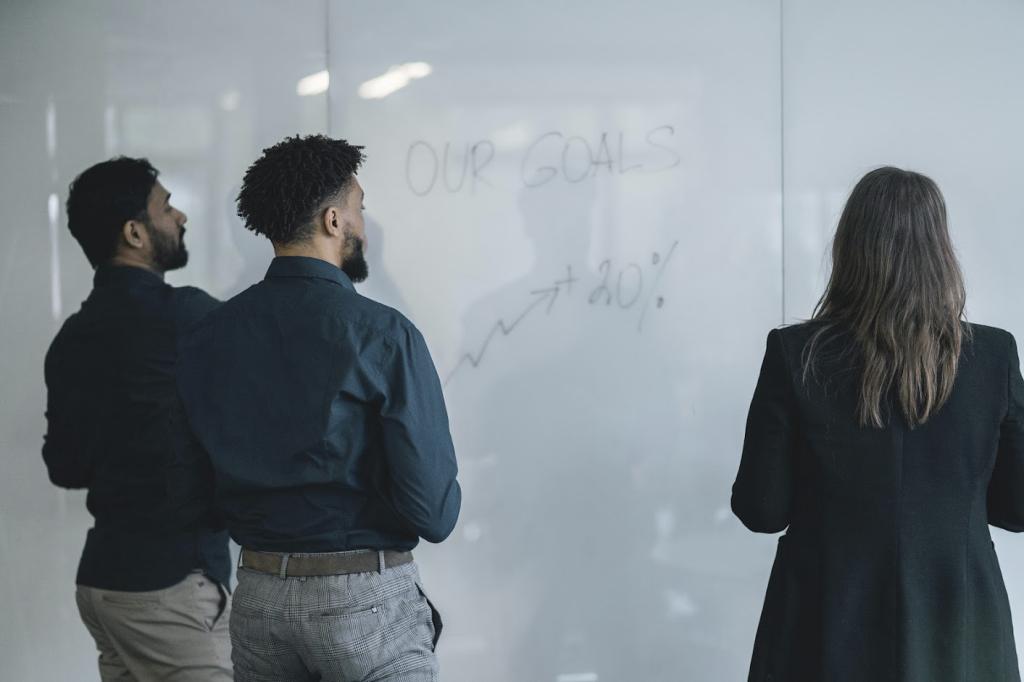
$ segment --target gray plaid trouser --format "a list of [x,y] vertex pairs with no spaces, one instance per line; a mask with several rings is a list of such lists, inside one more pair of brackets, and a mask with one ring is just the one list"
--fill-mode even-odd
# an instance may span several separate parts
[[314,577],[284,577],[238,568],[238,586],[233,597],[230,628],[236,682],[437,682],[440,676],[434,648],[436,613],[424,594],[415,562],[378,572]]

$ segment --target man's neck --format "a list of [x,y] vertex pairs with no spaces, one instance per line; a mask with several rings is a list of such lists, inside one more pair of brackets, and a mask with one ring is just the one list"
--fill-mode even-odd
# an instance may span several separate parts
[[274,244],[275,255],[279,257],[295,257],[295,256],[316,258],[330,263],[341,269],[341,255],[337,253],[336,248],[333,244],[312,241],[310,242],[287,244]]
[[108,261],[106,264],[113,266],[125,266],[139,268],[151,272],[164,280],[164,272],[155,268],[152,264],[142,260],[119,254]]

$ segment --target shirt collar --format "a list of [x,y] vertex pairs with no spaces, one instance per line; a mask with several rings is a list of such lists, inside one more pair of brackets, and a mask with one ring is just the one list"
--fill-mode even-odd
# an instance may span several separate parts
[[121,283],[126,284],[147,284],[159,286],[165,285],[165,281],[160,276],[153,272],[140,267],[124,265],[116,265],[104,264],[96,268],[94,275],[94,286],[98,286]]
[[267,272],[266,278],[281,277],[317,278],[330,280],[339,284],[346,288],[354,291],[354,286],[349,278],[343,271],[333,264],[318,258],[299,256],[274,257]]

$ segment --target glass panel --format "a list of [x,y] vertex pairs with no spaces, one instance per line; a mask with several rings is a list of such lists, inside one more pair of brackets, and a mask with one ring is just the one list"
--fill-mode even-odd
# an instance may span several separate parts
[[466,496],[460,524],[443,546],[417,549],[427,586],[447,620],[439,656],[447,680],[720,680],[744,678],[775,541],[747,533],[727,508],[746,412],[768,331],[781,320],[779,5],[732,0],[725,2],[636,2],[623,6],[589,2],[330,3],[331,132],[366,147],[368,162],[359,177],[366,196],[372,272],[362,291],[403,311],[424,331],[445,387]]
[[320,0],[273,3],[184,1],[163,3],[128,0],[29,2],[15,0],[0,7],[0,200],[6,222],[0,233],[0,383],[4,387],[0,403],[0,550],[0,678],[12,680],[96,679],[96,648],[78,616],[73,596],[76,567],[91,518],[84,507],[84,493],[59,490],[49,483],[40,453],[45,423],[44,353],[64,318],[76,311],[92,286],[92,269],[67,229],[64,208],[69,182],[86,167],[114,155],[147,156],[158,169],[175,205],[188,214],[189,266],[168,276],[170,283],[197,285],[223,298],[261,278],[272,255],[269,243],[248,233],[235,215],[234,198],[245,169],[265,147],[292,133],[326,131],[327,94],[298,95],[299,80],[326,67],[325,2]]

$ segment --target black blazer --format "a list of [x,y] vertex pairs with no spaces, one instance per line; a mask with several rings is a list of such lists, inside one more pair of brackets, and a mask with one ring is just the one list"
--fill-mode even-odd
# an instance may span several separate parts
[[972,324],[973,340],[966,341],[950,400],[924,424],[909,430],[890,397],[886,402],[891,415],[885,428],[859,426],[856,410],[859,376],[848,356],[841,358],[834,343],[822,356],[816,378],[803,380],[801,354],[815,327],[812,322],[772,331],[748,417],[742,459],[733,491],[732,509],[750,530],[768,533],[782,532],[755,641],[749,680],[784,682],[876,682],[886,680],[996,682],[1020,679],[1008,600],[988,528],[989,523],[1016,532],[1024,530],[1024,387],[1014,338],[1003,330]]

